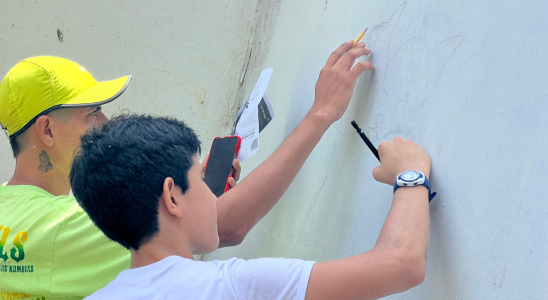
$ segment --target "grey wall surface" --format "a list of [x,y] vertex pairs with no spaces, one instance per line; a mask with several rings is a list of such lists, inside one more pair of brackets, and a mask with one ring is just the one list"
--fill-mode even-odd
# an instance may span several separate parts
[[548,102],[548,32],[548,3],[544,1],[517,2],[484,0],[444,1],[415,0],[403,1],[327,1],[296,0],[282,2],[269,54],[264,67],[274,67],[274,72],[267,92],[277,113],[276,118],[262,133],[260,153],[243,164],[247,171],[268,157],[292,131],[313,103],[315,81],[331,51],[369,26],[371,33],[364,39],[373,52],[369,59],[377,70],[362,75],[358,81],[352,101],[345,115],[328,130],[280,202],[252,231],[239,247],[216,250],[209,259],[272,257],[288,257],[319,261],[331,260],[365,252],[373,247],[391,205],[392,188],[374,181],[370,171],[379,164],[349,124],[354,118],[376,145],[397,136],[412,139],[423,146],[431,156],[433,165],[431,181],[438,194],[430,206],[431,232],[426,278],[423,285],[389,299],[546,299],[548,295],[548,243],[546,231],[548,227],[548,193],[544,183],[548,163],[546,142]]

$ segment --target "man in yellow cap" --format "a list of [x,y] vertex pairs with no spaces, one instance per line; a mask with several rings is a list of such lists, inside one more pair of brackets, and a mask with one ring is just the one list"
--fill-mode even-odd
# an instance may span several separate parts
[[69,197],[70,187],[68,177],[74,151],[79,145],[79,138],[89,128],[100,125],[107,120],[100,106],[114,100],[124,92],[131,81],[131,76],[98,83],[85,68],[69,60],[53,57],[33,57],[22,61],[12,68],[0,83],[0,122],[3,130],[10,140],[16,161],[16,170],[8,185],[0,186],[0,277],[0,299],[48,299],[54,296],[85,296],[104,285],[129,266],[129,253],[110,241],[96,229],[87,216],[76,203],[73,197]]
[[[95,226],[73,198],[68,196],[70,191],[69,174],[74,152],[79,145],[81,135],[89,128],[100,125],[107,120],[99,106],[118,98],[132,81],[130,76],[111,81],[97,83],[85,68],[65,59],[50,57],[37,57],[24,60],[11,69],[0,83],[0,121],[2,128],[10,140],[16,160],[16,171],[9,183],[0,188],[0,299],[15,298],[48,299],[53,298],[80,299],[103,287],[130,266],[130,253],[121,246],[107,239]],[[317,143],[328,128],[342,116],[349,104],[357,78],[366,70],[372,70],[373,66],[367,62],[354,63],[357,58],[370,53],[362,42],[353,48],[353,41],[349,40],[332,53],[318,79],[314,105],[299,125],[274,154],[247,176],[245,180],[220,197],[217,206],[217,219],[220,247],[239,244],[251,229],[280,199]]]

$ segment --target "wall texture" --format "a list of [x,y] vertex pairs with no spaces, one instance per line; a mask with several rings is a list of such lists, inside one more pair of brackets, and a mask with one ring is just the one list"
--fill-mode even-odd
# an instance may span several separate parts
[[545,1],[531,1],[524,3],[487,0],[439,1],[424,0],[394,1],[326,1],[297,0],[282,2],[269,54],[264,66],[275,68],[267,93],[277,113],[273,123],[262,132],[260,152],[243,167],[249,169],[266,159],[296,126],[313,103],[315,81],[331,51],[367,27],[371,29],[365,40],[373,52],[369,58],[377,70],[362,75],[357,84],[352,102],[346,114],[328,130],[281,201],[253,230],[239,247],[222,249],[213,253],[210,259],[223,259],[234,256],[249,258],[268,256],[324,261],[362,253],[373,248],[391,204],[392,188],[374,181],[370,171],[379,164],[349,124],[354,118],[376,145],[395,136],[410,138],[423,145],[433,159],[432,184],[438,195],[431,205],[431,234],[425,282],[418,287],[390,299],[545,299],[548,294],[548,241],[546,233],[548,226],[548,193],[543,183],[548,165],[546,140],[548,104],[548,58],[547,5]]
[[[214,137],[229,134],[235,114],[253,87],[269,48],[280,0],[197,1],[22,1],[3,1],[0,11],[0,78],[4,76],[12,66],[24,58],[40,55],[58,56],[74,60],[88,69],[97,80],[109,80],[130,74],[134,76],[133,82],[122,97],[104,107],[107,117],[125,109],[138,113],[147,113],[173,116],[184,120],[197,131],[203,143],[203,150],[206,154]],[[15,164],[8,141],[2,136],[0,140],[0,183],[11,179]]]

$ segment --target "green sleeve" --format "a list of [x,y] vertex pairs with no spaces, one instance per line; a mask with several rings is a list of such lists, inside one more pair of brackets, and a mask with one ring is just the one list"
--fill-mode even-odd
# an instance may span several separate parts
[[53,296],[80,296],[85,297],[102,288],[115,279],[120,272],[129,268],[131,256],[129,251],[120,245],[108,239],[93,223],[85,212],[79,206],[75,205],[76,209],[69,213],[61,225],[53,246],[50,291]]

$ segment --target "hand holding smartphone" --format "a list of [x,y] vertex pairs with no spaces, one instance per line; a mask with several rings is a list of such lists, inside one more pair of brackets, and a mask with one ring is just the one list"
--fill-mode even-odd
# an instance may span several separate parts
[[229,190],[230,186],[228,179],[232,176],[233,170],[232,164],[239,150],[241,142],[241,138],[238,136],[228,136],[223,138],[219,137],[215,138],[213,141],[208,161],[205,170],[205,182],[214,194],[219,197],[224,193]]

